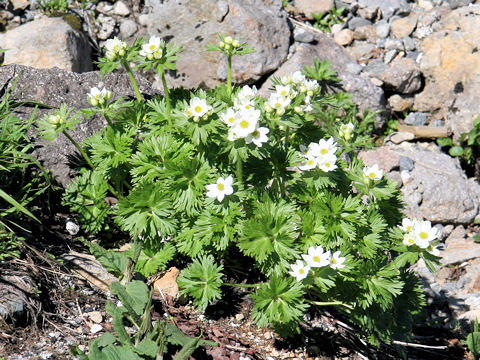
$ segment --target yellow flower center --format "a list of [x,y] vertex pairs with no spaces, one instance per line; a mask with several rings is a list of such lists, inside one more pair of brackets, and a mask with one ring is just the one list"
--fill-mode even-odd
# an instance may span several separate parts
[[152,44],[149,46],[149,48],[151,51],[155,50],[156,46]]
[[337,262],[338,261],[334,258],[332,258],[331,261],[332,264],[336,264]]
[[413,244],[415,243],[413,242],[415,242],[413,238],[409,238],[408,241],[408,243]]
[[323,165],[325,165],[325,167],[331,167],[331,163],[327,162]]
[[301,274],[305,274],[305,270],[302,268],[303,269],[299,269],[299,273]]
[[371,178],[375,178],[376,177],[376,173],[372,172],[369,174],[370,179]]
[[428,238],[428,234],[425,232],[420,232],[419,236],[421,237],[419,238],[426,239]]
[[245,120],[243,120],[240,122],[240,126],[243,128],[248,128],[249,124],[249,122]]
[[230,123],[234,123],[235,122],[235,118],[234,117],[230,117],[229,119],[228,117],[228,122]]
[[246,106],[245,104],[245,109],[249,110],[251,107],[251,105],[247,104]]
[[223,191],[225,187],[224,184],[220,184],[222,183],[218,184],[217,183],[217,188],[222,191],[222,189]]
[[202,111],[202,107],[200,106],[195,106],[194,110],[198,113]]
[[259,137],[260,134],[259,133],[256,129],[254,132],[253,130],[252,136],[256,138]]
[[286,96],[288,94],[286,90],[283,90],[281,93],[282,96]]
[[308,166],[309,165],[313,165],[314,164],[314,160],[312,159],[311,159],[307,161]]
[[321,151],[320,151],[322,155],[324,155],[328,153],[328,150],[326,149],[321,149]]
[[314,256],[313,259],[314,262],[320,262],[320,257],[318,256]]

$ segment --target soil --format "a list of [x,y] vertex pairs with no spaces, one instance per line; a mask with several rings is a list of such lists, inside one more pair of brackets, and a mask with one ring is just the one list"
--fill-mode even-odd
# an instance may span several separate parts
[[[382,344],[378,349],[368,344],[358,337],[359,332],[343,318],[329,309],[310,314],[303,325],[301,334],[291,339],[283,339],[271,330],[256,328],[249,315],[253,304],[246,289],[233,289],[226,293],[222,301],[207,308],[204,314],[199,314],[191,305],[155,300],[153,318],[166,318],[176,324],[182,331],[191,336],[199,336],[218,343],[216,347],[207,346],[197,349],[191,359],[233,359],[237,360],[256,359],[394,359],[402,358],[415,359],[463,359],[469,357],[456,335],[439,327],[435,330],[431,327],[418,328],[412,339],[412,343],[405,346]],[[25,315],[14,322],[0,319],[0,355],[10,360],[23,359],[74,359],[70,354],[70,346],[79,345],[81,349],[88,349],[88,342],[107,331],[113,331],[112,320],[104,310],[105,301],[118,301],[91,285],[54,258],[71,250],[88,254],[88,250],[82,243],[73,241],[72,237],[63,229],[69,214],[57,213],[44,219],[47,226],[37,229],[35,238],[27,239],[22,249],[21,258],[0,262],[0,276],[29,274],[34,284],[29,292],[22,291],[27,300]],[[2,287],[7,285],[0,280],[0,296]],[[174,356],[177,350],[172,348],[170,356]]]

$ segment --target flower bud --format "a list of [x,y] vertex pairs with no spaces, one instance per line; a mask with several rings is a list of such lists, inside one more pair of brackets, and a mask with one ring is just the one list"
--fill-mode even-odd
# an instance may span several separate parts
[[276,111],[277,115],[281,116],[282,115],[285,113],[285,109],[283,108],[278,108]]
[[202,120],[207,120],[208,118],[208,114],[203,115],[202,118],[201,116]]
[[227,44],[232,44],[233,40],[234,39],[230,36],[228,36],[224,38],[224,42]]
[[220,41],[219,46],[219,47],[223,49],[225,47],[225,43],[222,41]]
[[313,95],[313,91],[312,90],[308,90],[307,92],[307,96],[312,97]]
[[198,123],[200,119],[199,118],[198,116],[194,116],[193,119],[194,122],[197,123]]
[[147,54],[147,59],[149,60],[153,60],[154,57],[153,54]]
[[266,103],[264,106],[265,111],[268,113],[272,112],[273,108],[268,104]]
[[295,112],[301,115],[305,112],[303,110],[302,107],[299,106],[295,106],[294,109]]
[[62,118],[58,115],[54,114],[55,115],[49,115],[48,120],[52,126],[56,129],[62,124],[64,123],[64,119]]
[[225,50],[230,50],[231,49],[231,45],[227,44],[225,44]]
[[118,55],[122,57],[125,56],[126,53],[124,49],[122,49],[118,51]]
[[88,100],[90,104],[94,107],[96,107],[98,105],[98,101],[94,98],[92,97],[88,97]]
[[232,46],[235,48],[239,47],[240,45],[239,41],[236,39],[235,38],[232,42]]
[[116,53],[111,51],[107,51],[105,56],[106,56],[107,59],[111,61],[114,61],[116,57]]

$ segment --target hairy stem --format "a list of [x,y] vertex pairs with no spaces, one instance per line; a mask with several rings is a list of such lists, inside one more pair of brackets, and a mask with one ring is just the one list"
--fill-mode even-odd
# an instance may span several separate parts
[[262,285],[262,283],[252,284],[242,284],[226,283],[222,283],[222,286],[238,287],[245,288],[254,288],[258,287]]
[[237,156],[236,171],[237,180],[241,183],[243,182],[243,173],[242,164],[242,160],[240,156]]
[[130,67],[128,63],[128,61],[123,61],[122,64],[124,67],[130,79],[132,85],[136,94],[137,100],[139,102],[141,102],[143,99],[139,89],[138,84]]
[[138,238],[136,239],[135,239],[133,244],[134,248],[134,252],[133,257],[134,258],[130,259],[125,271],[124,277],[122,281],[123,284],[127,284],[132,280],[135,267],[136,264],[141,253],[141,251],[143,247],[143,241]]
[[167,84],[165,75],[165,71],[162,69],[161,73],[161,77],[164,90],[165,97],[167,109],[169,126],[172,127],[171,118],[171,106],[169,90]]
[[227,76],[227,84],[228,94],[230,98],[232,94],[232,55],[228,55],[227,58],[227,67],[228,71]]
[[310,300],[305,300],[308,302],[314,305],[323,306],[333,306],[338,305],[343,306],[349,309],[353,309],[352,306],[351,306],[340,301],[322,302]]

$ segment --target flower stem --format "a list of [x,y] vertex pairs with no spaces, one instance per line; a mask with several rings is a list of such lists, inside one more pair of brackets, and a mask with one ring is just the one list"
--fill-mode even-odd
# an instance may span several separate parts
[[242,284],[226,283],[222,283],[222,286],[238,287],[245,288],[254,288],[258,287],[263,284],[262,283],[252,284]]
[[[95,168],[90,158],[84,150],[72,137],[66,130],[61,131],[75,147],[80,153],[92,170]],[[110,183],[107,182],[107,185],[110,192],[119,200],[120,196]]]
[[322,302],[310,300],[305,300],[308,302],[314,305],[323,306],[333,306],[338,305],[343,306],[349,309],[353,309],[353,307],[340,301]]
[[165,97],[167,109],[169,126],[172,127],[171,119],[170,114],[171,116],[171,107],[169,91],[167,84],[165,74],[165,72],[162,68],[161,73],[161,77],[164,90]]
[[140,103],[143,99],[138,86],[137,82],[131,69],[128,63],[128,61],[123,61],[122,64],[124,67],[130,79],[132,85],[135,91],[138,103],[139,101]]
[[76,142],[66,130],[61,131],[76,148],[80,153],[87,163],[93,170],[94,168],[94,166],[90,158],[86,153],[82,147]]
[[110,118],[107,114],[106,112],[103,112],[104,117],[106,120],[109,126],[112,126],[113,124]]
[[237,179],[241,184],[243,181],[243,176],[242,161],[241,157],[237,155],[236,172]]
[[122,282],[124,285],[129,283],[132,279],[135,267],[136,264],[141,253],[141,251],[143,247],[143,241],[138,238],[136,239],[135,239],[133,244],[134,248],[134,252],[133,256],[129,261],[127,266],[125,270],[124,277],[122,280]]
[[232,91],[232,55],[228,55],[227,58],[227,66],[228,70],[227,77],[227,85],[228,93],[229,97],[231,97]]

